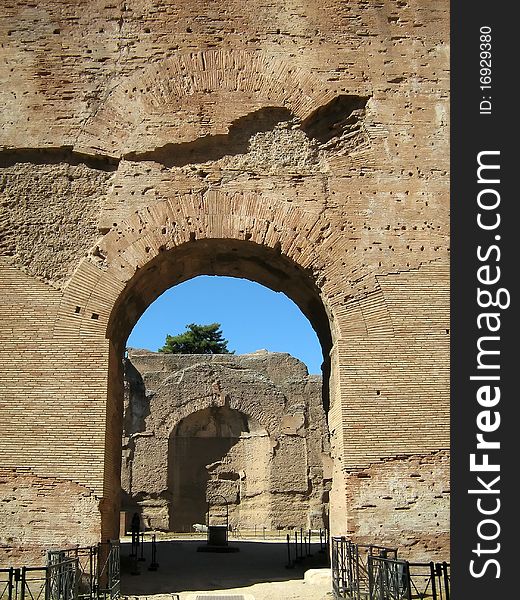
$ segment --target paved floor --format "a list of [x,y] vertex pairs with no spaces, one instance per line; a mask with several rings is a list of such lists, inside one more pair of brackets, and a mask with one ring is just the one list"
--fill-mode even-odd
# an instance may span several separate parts
[[[129,542],[123,541],[121,548],[121,591],[124,596],[156,596],[156,600],[166,595],[169,600],[176,599],[176,593],[181,600],[197,600],[201,596],[230,596],[237,600],[243,595],[248,600],[331,600],[330,572],[324,563],[325,554],[319,552],[319,544],[311,546],[312,557],[306,558],[291,569],[285,568],[288,562],[286,545],[283,540],[261,541],[240,541],[230,540],[230,545],[240,548],[238,553],[225,553],[197,552],[197,548],[206,544],[205,536],[198,539],[178,539],[157,541],[157,561],[159,565],[157,571],[149,571],[150,559],[150,546],[145,542],[144,551],[145,561],[132,562],[130,555],[131,548]],[[140,575],[131,575],[137,563]]]

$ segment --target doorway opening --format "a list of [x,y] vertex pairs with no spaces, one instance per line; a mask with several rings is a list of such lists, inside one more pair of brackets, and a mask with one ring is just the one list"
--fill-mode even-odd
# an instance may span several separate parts
[[[222,498],[227,502],[225,513],[229,518],[229,526],[236,530],[242,528],[254,514],[258,519],[261,502],[254,501],[269,488],[267,473],[270,440],[266,430],[256,420],[225,405],[200,410],[183,419],[175,428],[170,437],[168,463],[168,487],[171,491],[171,503],[169,513],[169,531],[192,531],[195,523],[208,524],[210,517],[208,509],[208,503],[222,505]],[[253,489],[246,489],[247,484]]]
[[[243,354],[167,354],[129,348],[125,362],[125,388],[122,473],[123,507],[128,514],[139,512],[146,529],[187,533],[208,521],[208,502],[216,498],[225,499],[230,525],[235,530],[275,531],[326,527],[331,473],[328,431],[322,399],[322,376],[309,374],[305,364],[288,353],[260,350]],[[257,319],[265,330],[271,322],[271,332],[262,331],[267,347],[298,337],[295,329],[306,328],[307,345],[317,345],[315,335],[307,321],[287,298],[255,284],[248,298],[237,287],[239,281],[230,278],[206,277],[202,287],[193,287],[186,296],[188,312],[181,299],[171,294],[164,307],[143,322],[146,336],[154,318],[160,322],[172,313],[181,313],[177,321],[198,319],[200,312],[192,311],[196,296],[203,296],[202,307],[212,298],[212,311],[201,316],[222,319],[214,284],[225,284],[221,290],[227,309],[240,324]],[[256,348],[254,322],[241,334],[230,336],[231,347]],[[147,339],[134,333],[141,325],[141,320],[129,339]],[[235,295],[235,303],[248,305],[244,313],[231,299]]]
[[255,535],[260,539],[274,535],[282,547],[281,568],[284,563],[286,534],[290,532],[326,529],[328,522],[328,503],[332,472],[326,417],[323,404],[323,388],[329,384],[320,375],[310,375],[302,362],[286,353],[262,350],[239,355],[170,355],[130,349],[125,360],[125,401],[122,483],[125,490],[123,500],[129,513],[137,509],[141,515],[144,528],[149,531],[193,535],[195,525],[208,523],[208,503],[216,504],[216,510],[228,514],[230,527],[241,540]]

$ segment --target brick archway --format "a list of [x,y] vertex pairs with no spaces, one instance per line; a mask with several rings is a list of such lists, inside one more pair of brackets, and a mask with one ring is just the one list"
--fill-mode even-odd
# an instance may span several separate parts
[[[445,443],[445,433],[421,439],[416,431],[427,428],[432,408],[421,403],[421,396],[412,397],[407,389],[399,390],[391,404],[398,413],[416,415],[404,439],[398,427],[389,429],[367,399],[386,388],[389,375],[396,382],[402,378],[401,356],[419,372],[421,363],[414,360],[423,345],[421,332],[403,330],[398,313],[390,314],[392,303],[399,302],[427,322],[431,308],[419,291],[434,277],[447,282],[448,271],[443,263],[426,265],[406,275],[378,277],[369,272],[360,273],[356,255],[340,232],[332,230],[322,218],[282,202],[265,202],[259,194],[210,192],[206,194],[173,195],[170,199],[137,212],[105,236],[82,262],[67,286],[60,307],[54,335],[75,335],[98,348],[105,345],[108,364],[108,397],[105,422],[103,480],[98,482],[104,499],[101,508],[103,537],[109,537],[116,532],[120,450],[121,380],[120,359],[126,337],[141,314],[153,300],[170,286],[200,274],[241,276],[286,293],[308,317],[316,331],[324,349],[325,375],[330,396],[329,423],[335,469],[331,509],[332,527],[337,530],[344,530],[348,499],[343,488],[345,473],[353,472],[385,457],[392,457],[397,446],[409,455],[433,452]],[[442,397],[433,378],[416,388],[442,403]],[[354,290],[351,282],[354,271],[364,285]],[[443,361],[441,346],[433,361]],[[437,298],[442,307],[444,291]],[[428,299],[435,305],[436,296]],[[396,326],[402,332],[396,337]]]
[[121,157],[131,153],[149,151],[170,143],[186,143],[205,136],[227,133],[231,122],[264,107],[284,107],[303,121],[319,108],[334,99],[336,93],[325,86],[309,72],[275,56],[264,53],[239,50],[208,49],[200,51],[180,53],[149,66],[127,78],[112,91],[102,107],[84,127],[74,147],[76,151],[88,154],[101,152],[112,157]]
[[[345,272],[335,278],[327,271],[329,250],[340,245],[337,235],[328,232],[320,218],[280,202],[267,205],[259,196],[239,194],[231,195],[213,193],[206,196],[175,195],[168,201],[136,213],[101,240],[76,271],[65,291],[56,323],[55,336],[75,330],[80,339],[108,343],[109,363],[108,396],[105,443],[105,466],[103,486],[105,536],[113,535],[116,524],[120,422],[121,375],[120,360],[128,334],[144,310],[164,291],[173,285],[201,274],[212,274],[244,277],[286,293],[304,312],[317,332],[323,348],[327,393],[331,353],[340,333],[340,321],[334,318],[335,297],[331,290],[344,288]],[[334,430],[341,431],[341,422],[336,422]],[[337,401],[332,395],[331,405]]]
[[[122,337],[127,336],[141,313],[153,300],[170,286],[199,274],[202,266],[189,267],[177,265],[167,280],[141,291],[146,297],[141,301],[125,297],[125,303],[134,302],[134,314],[126,319],[113,314],[114,307],[122,302],[124,290],[139,284],[141,278],[157,270],[159,263],[171,250],[188,255],[206,251],[209,239],[223,250],[227,243],[233,253],[239,245],[250,261],[255,261],[255,255],[266,250],[269,254],[267,262],[286,261],[283,270],[298,272],[298,276],[307,281],[307,291],[289,289],[290,285],[266,263],[263,267],[256,260],[258,269],[249,276],[269,287],[277,287],[289,293],[308,317],[319,311],[307,297],[311,292],[318,296],[336,337],[340,337],[341,320],[333,318],[335,307],[342,304],[341,291],[350,288],[348,265],[345,258],[345,271],[334,270],[330,255],[332,248],[336,254],[347,253],[344,241],[338,233],[331,231],[326,220],[282,202],[266,204],[259,194],[226,194],[218,191],[200,195],[172,195],[171,199],[137,212],[105,236],[81,263],[68,284],[62,300],[57,327],[75,327],[81,336],[104,334],[113,339],[117,322],[123,329]],[[214,259],[205,269],[211,274],[248,277],[237,266],[229,265],[221,269]],[[375,278],[367,274],[368,286],[377,288]],[[326,331],[317,331],[324,344]]]
[[[13,211],[12,238],[45,250],[44,269],[34,269],[34,253],[3,257],[0,282],[5,297],[2,346],[7,373],[3,460],[23,494],[50,486],[48,512],[52,517],[64,505],[63,540],[86,543],[115,535],[116,487],[119,460],[121,357],[125,338],[143,310],[166,288],[201,273],[244,276],[289,294],[315,326],[330,365],[330,424],[333,434],[335,492],[331,495],[333,531],[372,543],[399,544],[405,538],[411,550],[418,541],[436,551],[448,543],[447,451],[449,447],[449,292],[446,137],[446,79],[412,76],[420,59],[446,74],[445,45],[424,32],[438,31],[438,12],[419,11],[430,25],[398,39],[388,35],[390,21],[367,19],[356,41],[331,43],[331,59],[302,60],[310,69],[293,68],[293,43],[288,41],[272,55],[260,50],[221,49],[171,53],[168,39],[151,59],[140,45],[137,56],[125,59],[118,42],[105,71],[72,68],[81,53],[72,54],[64,61],[61,43],[47,55],[57,62],[40,70],[27,52],[25,69],[13,71],[15,97],[34,97],[28,104],[17,102],[12,125],[33,123],[24,139],[36,146],[27,152],[9,125],[9,161],[24,158],[32,167],[14,174],[22,185],[12,185],[13,207],[24,193],[46,208],[42,239],[29,236],[25,214]],[[263,110],[278,110],[290,127],[294,117],[304,137],[306,122],[339,97],[350,99],[350,92],[367,101],[366,118],[356,121],[364,139],[327,156],[306,171],[282,168],[250,173],[240,166],[229,179],[186,174],[194,143],[217,142]],[[76,163],[85,157],[115,175],[102,178],[106,186],[87,199],[80,191],[96,186],[90,167],[71,174],[91,186],[27,186],[32,168],[43,162],[44,181],[57,179],[56,161]],[[70,254],[59,269],[47,268],[71,229],[82,232],[81,211],[91,210],[91,235],[104,234],[81,261],[84,249],[75,238],[65,240]],[[16,528],[15,543],[44,547],[52,542],[24,514]],[[57,218],[47,200],[63,188],[63,197],[78,204],[71,220],[66,219],[67,201]],[[54,69],[58,75],[49,95],[39,84]],[[165,152],[184,153],[182,165],[161,160]],[[438,507],[439,534],[432,536],[431,506]],[[72,273],[65,287],[53,280],[52,273]],[[72,494],[85,515],[80,524],[71,499],[59,500]],[[74,73],[87,87],[62,85]],[[77,35],[94,44],[94,28]],[[357,17],[373,14],[363,4]]]

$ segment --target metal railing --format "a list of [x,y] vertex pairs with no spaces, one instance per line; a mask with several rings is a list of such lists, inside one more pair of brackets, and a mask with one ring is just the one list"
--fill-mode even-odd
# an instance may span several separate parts
[[46,598],[47,571],[46,567],[40,568],[20,567],[22,568],[14,568],[0,569],[0,600],[42,600]]
[[397,558],[397,549],[374,545],[358,545],[353,543],[345,537],[332,537],[332,554],[331,558],[333,590],[336,598],[347,598],[351,600],[364,600],[369,598],[369,557],[386,557]]
[[[77,561],[76,586],[76,599],[81,600],[117,600],[120,595],[120,551],[119,540],[112,540],[108,542],[86,547],[77,547],[48,551],[47,556],[48,567],[51,568],[55,564],[68,560],[73,560]],[[53,597],[46,600],[55,600]]]
[[448,562],[437,563],[431,562],[429,563],[408,563],[410,582],[410,590],[411,598],[432,598],[435,600],[450,600],[450,570]]
[[67,559],[60,561],[55,561],[54,564],[43,567],[28,567],[0,569],[0,600],[75,600],[77,596],[77,583],[78,561],[74,559]]
[[46,600],[77,600],[78,596],[78,562],[77,558],[67,558],[60,561],[56,561],[47,565],[47,573]]
[[335,599],[362,600],[450,600],[450,572],[448,563],[413,563],[397,558],[397,549],[373,545],[359,545],[344,537],[333,537],[331,543],[331,558],[333,591]]
[[97,600],[117,600],[120,596],[120,547],[119,540],[113,540],[103,544],[98,544],[98,555],[99,559],[98,570],[98,577]]
[[411,600],[409,574],[407,561],[371,556],[368,562],[369,586],[369,596],[370,600]]
[[108,542],[86,547],[76,547],[47,551],[47,566],[39,567],[28,567],[0,569],[0,600],[118,600],[120,596],[120,549],[119,540],[113,540]]
[[329,554],[328,550],[329,538],[328,530],[313,530],[309,529],[304,531],[302,527],[299,531],[294,531],[292,536],[289,532],[286,536],[287,559],[286,568],[292,568],[298,563],[313,556],[312,550],[317,551],[325,555],[327,563]]

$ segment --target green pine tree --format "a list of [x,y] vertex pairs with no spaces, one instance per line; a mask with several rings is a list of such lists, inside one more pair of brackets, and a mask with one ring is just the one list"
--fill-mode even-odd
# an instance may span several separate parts
[[207,325],[199,325],[192,323],[186,326],[187,330],[183,333],[173,336],[167,335],[165,343],[163,347],[159,348],[158,352],[163,353],[200,354],[218,354],[235,353],[229,351],[227,347],[228,341],[224,339],[219,323],[215,323]]

